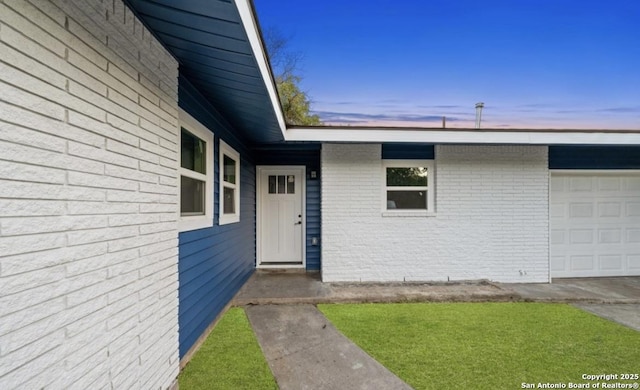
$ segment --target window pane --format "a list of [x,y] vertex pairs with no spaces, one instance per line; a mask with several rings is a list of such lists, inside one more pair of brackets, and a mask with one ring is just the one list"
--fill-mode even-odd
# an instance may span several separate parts
[[269,175],[268,180],[269,181],[268,186],[269,187],[268,192],[270,194],[275,194],[276,192],[276,176],[274,175]]
[[223,213],[226,214],[234,214],[235,212],[235,189],[227,187],[224,187],[224,208]]
[[290,175],[288,176],[287,177],[287,193],[290,194],[295,194],[295,177],[294,175]]
[[427,186],[427,168],[423,167],[414,167],[410,168],[386,168],[386,186]]
[[193,179],[185,176],[181,176],[181,215],[205,215],[205,182]]
[[181,167],[187,169],[204,174],[206,174],[206,142],[195,136],[182,128],[181,135]]
[[223,179],[224,181],[232,184],[236,184],[236,161],[228,156],[224,155],[224,164]]
[[278,176],[278,192],[279,194],[283,194],[286,193],[286,176],[282,175],[280,176]]
[[387,191],[387,209],[391,210],[394,209],[402,209],[425,210],[427,209],[427,193],[424,191]]

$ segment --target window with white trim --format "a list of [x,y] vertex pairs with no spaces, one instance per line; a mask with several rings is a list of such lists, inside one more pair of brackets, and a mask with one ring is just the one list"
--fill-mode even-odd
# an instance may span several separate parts
[[179,154],[179,172],[180,180],[179,201],[180,207],[179,230],[184,231],[193,230],[213,226],[213,146],[214,136],[212,132],[184,111],[180,109],[179,116],[181,126]]
[[402,215],[414,213],[434,213],[434,167],[433,160],[383,160],[383,178],[385,183],[383,193],[383,209],[386,213]]
[[220,139],[219,146],[220,151],[219,156],[219,224],[221,225],[230,223],[239,222],[240,218],[240,155],[225,142]]

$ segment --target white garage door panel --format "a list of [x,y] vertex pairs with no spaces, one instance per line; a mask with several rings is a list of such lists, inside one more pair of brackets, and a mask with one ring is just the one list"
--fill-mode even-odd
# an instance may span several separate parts
[[552,277],[634,276],[640,274],[640,173],[636,172],[623,173],[615,172],[565,173],[552,173],[550,187],[550,256]]

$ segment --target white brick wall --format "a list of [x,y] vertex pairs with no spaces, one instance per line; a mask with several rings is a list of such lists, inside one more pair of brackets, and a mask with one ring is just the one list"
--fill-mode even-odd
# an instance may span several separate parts
[[178,374],[177,177],[176,167],[178,127],[177,84],[178,64],[143,27],[121,0],[2,0],[0,10],[0,389],[31,388],[73,389],[114,388],[164,389],[171,386]]
[[465,146],[445,145],[436,147],[435,172],[435,216],[391,217],[382,215],[382,173],[381,146],[374,144],[323,144],[322,151],[322,275],[324,281],[436,281],[486,279],[504,282],[549,282],[548,243],[548,177],[547,148],[538,146]]

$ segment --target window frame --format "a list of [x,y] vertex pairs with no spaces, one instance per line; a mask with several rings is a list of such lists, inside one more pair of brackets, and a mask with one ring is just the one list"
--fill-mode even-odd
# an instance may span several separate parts
[[[232,223],[236,223],[240,221],[240,166],[241,162],[239,153],[225,142],[221,138],[219,141],[219,159],[218,163],[219,175],[219,194],[218,221],[219,225],[223,225]],[[236,184],[224,181],[224,157],[226,156],[236,161],[235,170]],[[234,199],[235,209],[233,214],[224,214],[224,189],[225,187],[234,189]]]
[[[382,203],[381,207],[383,216],[427,216],[435,214],[435,167],[434,160],[388,159],[382,159]],[[427,169],[427,186],[387,186],[387,168],[414,168],[417,167],[423,167]],[[389,209],[387,206],[387,195],[388,191],[418,191],[422,189],[427,193],[427,208],[423,210],[421,209]]]
[[[178,137],[178,149],[177,163],[178,173],[178,228],[180,232],[195,230],[213,226],[214,172],[214,133],[182,109],[179,109],[179,121],[180,129]],[[204,210],[204,214],[183,216],[181,209],[181,177],[184,176],[205,182]],[[206,143],[205,158],[205,163],[206,173],[202,174],[182,167],[181,163],[182,155],[182,130],[183,128],[194,136],[200,139]]]

